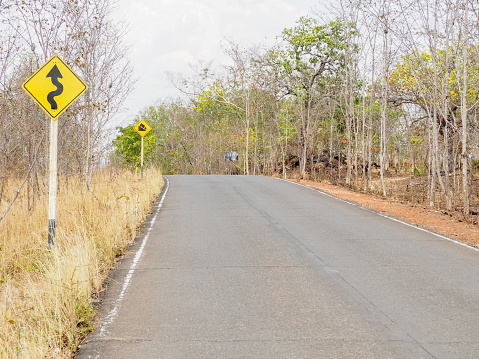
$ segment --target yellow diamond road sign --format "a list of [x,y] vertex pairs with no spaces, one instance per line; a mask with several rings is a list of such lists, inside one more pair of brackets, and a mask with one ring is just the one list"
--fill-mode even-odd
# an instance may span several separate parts
[[151,129],[151,127],[143,120],[141,120],[134,128],[142,137],[146,135]]
[[40,106],[50,117],[54,120],[74,102],[78,99],[78,98],[88,87],[73,71],[58,55],[54,55],[23,84],[24,89]]

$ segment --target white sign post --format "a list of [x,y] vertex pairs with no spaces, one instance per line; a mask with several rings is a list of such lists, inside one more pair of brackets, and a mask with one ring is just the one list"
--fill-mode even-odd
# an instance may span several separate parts
[[49,183],[49,191],[48,232],[48,244],[53,247],[55,240],[56,218],[56,206],[57,184],[57,172],[58,140],[58,121],[51,119],[50,138],[50,156]]
[[144,136],[141,136],[141,179],[143,179],[143,174],[144,158]]
[[144,154],[144,137],[151,129],[151,128],[144,120],[140,118],[140,122],[134,127],[141,137],[141,179],[143,179],[143,174]]
[[24,89],[51,118],[50,139],[49,199],[48,224],[48,244],[53,247],[55,240],[56,218],[57,176],[58,138],[58,123],[57,119],[61,113],[67,109],[88,87],[58,55],[54,55],[23,84]]

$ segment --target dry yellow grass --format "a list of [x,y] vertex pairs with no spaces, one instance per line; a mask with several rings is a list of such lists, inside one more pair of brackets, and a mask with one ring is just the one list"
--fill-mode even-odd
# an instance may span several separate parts
[[[151,169],[145,172],[145,180],[139,180],[137,176],[128,172],[103,171],[95,176],[89,190],[77,179],[69,177],[68,181],[60,179],[57,206],[57,230],[55,246],[51,250],[47,243],[47,193],[36,201],[36,207],[28,211],[25,197],[21,194],[6,217],[0,224],[0,358],[69,358],[86,332],[90,331],[94,312],[92,308],[92,295],[99,291],[106,273],[114,263],[116,257],[123,251],[134,236],[139,225],[151,208],[151,203],[161,191],[163,180],[159,171]],[[10,183],[0,210],[2,214],[16,187],[14,183]]]

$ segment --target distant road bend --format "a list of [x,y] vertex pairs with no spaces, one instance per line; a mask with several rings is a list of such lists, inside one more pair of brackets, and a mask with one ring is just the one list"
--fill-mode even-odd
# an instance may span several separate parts
[[407,358],[479,358],[479,252],[435,235],[387,218],[306,187],[278,179],[252,176],[167,176],[169,187],[156,217],[145,224],[147,235],[140,238],[117,269],[100,310],[98,328],[81,347],[77,358],[199,358]]

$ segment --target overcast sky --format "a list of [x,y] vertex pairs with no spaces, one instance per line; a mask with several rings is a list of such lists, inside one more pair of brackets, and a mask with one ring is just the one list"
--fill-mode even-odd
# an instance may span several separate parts
[[128,55],[134,67],[134,77],[138,80],[134,91],[125,104],[129,110],[117,120],[123,126],[132,122],[134,117],[141,109],[154,104],[157,100],[171,97],[176,98],[181,94],[168,81],[166,72],[170,72],[187,74],[191,73],[189,65],[196,63],[200,60],[214,61],[217,66],[228,62],[228,58],[221,52],[221,42],[227,37],[246,47],[260,43],[272,44],[284,28],[293,26],[300,17],[311,13],[312,8],[318,8],[319,0],[134,0],[118,0],[117,5],[118,9],[115,16],[126,21],[130,29],[125,41],[130,48]]

